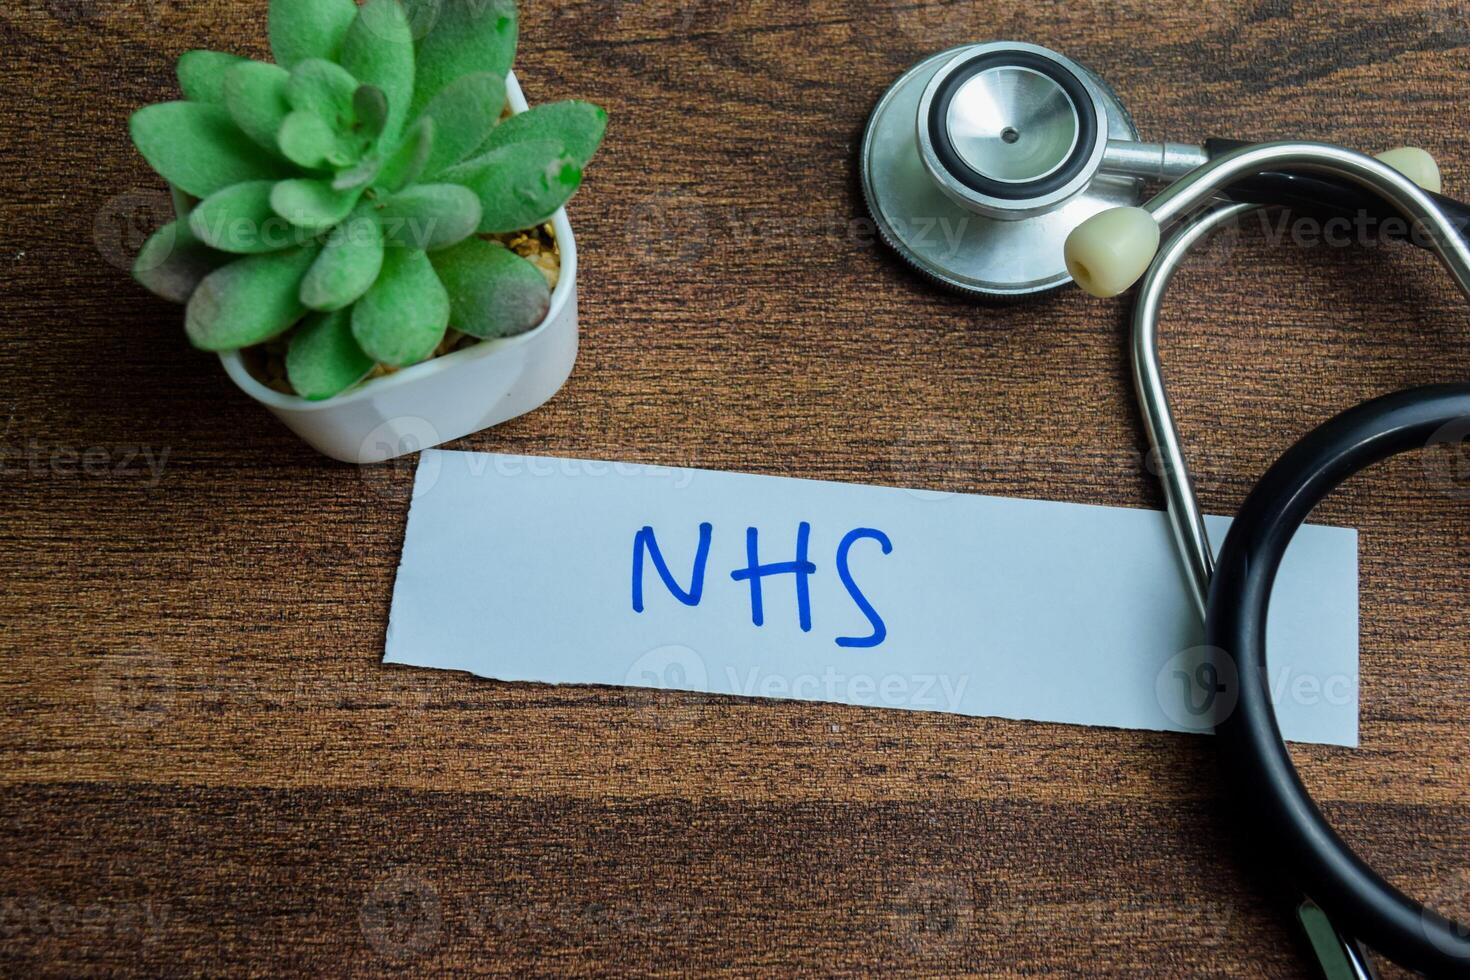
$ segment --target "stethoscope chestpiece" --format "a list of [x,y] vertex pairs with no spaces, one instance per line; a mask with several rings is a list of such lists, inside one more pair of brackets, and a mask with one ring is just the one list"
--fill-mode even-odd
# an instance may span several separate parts
[[1105,150],[1108,125],[1103,94],[1076,63],[1037,45],[1004,42],[972,46],[953,57],[935,72],[920,97],[916,121],[916,140],[924,168],[945,194],[962,207],[1001,220],[1019,219],[1048,211],[1085,189],[1098,171]]
[[1020,42],[987,42],[936,53],[908,69],[879,100],[868,121],[858,161],[864,195],[880,236],[908,263],[933,280],[970,294],[995,297],[1024,296],[1070,283],[1063,248],[1068,233],[1085,219],[1108,208],[1138,204],[1144,191],[1141,179],[1110,173],[1103,164],[1104,153],[1137,143],[1137,131],[1117,96],[1087,68],[1043,47]]

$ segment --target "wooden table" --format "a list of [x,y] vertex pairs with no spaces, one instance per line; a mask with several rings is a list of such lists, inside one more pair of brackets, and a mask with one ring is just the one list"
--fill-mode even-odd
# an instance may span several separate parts
[[[413,464],[362,471],[318,457],[234,388],[214,361],[185,343],[178,309],[148,297],[115,266],[158,215],[155,182],[126,139],[127,112],[173,95],[172,59],[193,46],[264,53],[265,2],[22,0],[0,14],[5,113],[0,114],[0,354],[3,781],[0,823],[0,964],[7,973],[727,972],[1306,975],[1276,887],[1224,824],[1209,738],[714,697],[509,685],[379,664]],[[1452,0],[1411,3],[1085,3],[595,2],[528,4],[518,71],[532,101],[588,96],[611,110],[610,136],[570,212],[580,238],[583,353],[568,387],[543,410],[455,445],[1157,508],[1125,364],[1125,308],[1068,291],[1036,303],[987,307],[927,287],[872,240],[852,164],[866,111],[903,68],[932,50],[965,40],[1012,36],[1056,47],[1107,74],[1149,137],[1308,136],[1376,150],[1412,141],[1439,156],[1451,194],[1470,185],[1470,5]],[[1190,261],[1167,306],[1165,361],[1207,510],[1231,513],[1262,469],[1312,425],[1368,396],[1470,373],[1464,305],[1429,258],[1406,249],[1272,246],[1250,225]],[[1469,916],[1470,521],[1466,485],[1409,455],[1353,480],[1315,519],[1361,528],[1362,747],[1296,749],[1305,780],[1346,838],[1402,888]]]

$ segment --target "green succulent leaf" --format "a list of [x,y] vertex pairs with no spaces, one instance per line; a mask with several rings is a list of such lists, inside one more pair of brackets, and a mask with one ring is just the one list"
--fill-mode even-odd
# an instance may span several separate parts
[[369,155],[350,167],[337,173],[331,182],[334,190],[343,191],[359,188],[365,188],[376,180],[382,169],[384,161],[378,155]]
[[549,310],[550,292],[545,277],[536,266],[499,243],[471,237],[456,246],[432,256],[432,263],[450,298],[452,323],[461,332],[481,338],[503,337],[521,333],[540,325]]
[[223,82],[225,105],[236,125],[257,144],[271,150],[278,150],[277,135],[285,119],[292,110],[285,93],[291,74],[277,65],[245,60],[237,63],[225,72]]
[[362,189],[335,190],[330,181],[306,178],[299,178],[278,182],[272,190],[270,204],[277,214],[298,228],[316,232],[327,231],[347,217],[361,197]]
[[186,311],[186,331],[192,343],[200,349],[214,351],[234,350],[269,340],[290,328],[306,312],[298,296],[300,283],[320,249],[306,247],[241,258],[213,272],[203,280],[190,298]]
[[309,400],[319,400],[332,397],[362,380],[374,368],[374,362],[358,345],[352,334],[350,313],[345,310],[308,316],[292,335],[286,358],[287,377],[297,394]]
[[338,135],[321,117],[310,111],[293,111],[283,121],[277,137],[278,148],[287,159],[304,168],[313,170],[327,167],[341,155]]
[[269,35],[273,56],[277,64],[289,69],[308,58],[331,59],[337,58],[344,36],[357,14],[356,4],[351,0],[271,0],[269,8]]
[[480,145],[496,125],[505,103],[506,86],[503,76],[490,73],[478,73],[460,78],[448,85],[427,104],[422,115],[433,120],[436,139],[423,175],[430,179],[450,166],[460,162]]
[[409,16],[416,25],[432,25],[420,41],[417,50],[417,79],[413,96],[412,115],[416,117],[432,99],[451,83],[466,75],[485,72],[504,77],[513,63],[518,33],[518,17],[514,0],[405,0]]
[[415,250],[393,249],[388,251],[379,278],[352,309],[352,333],[364,352],[380,363],[396,366],[406,366],[428,359],[443,338],[449,324],[449,298],[425,252]]
[[181,218],[161,228],[146,241],[134,263],[133,274],[137,281],[156,295],[176,303],[186,303],[200,283],[211,273],[226,263],[233,260],[233,256],[209,248],[192,234],[187,219]]
[[193,50],[184,53],[179,59],[177,65],[177,75],[184,97],[191,101],[224,105],[225,97],[223,85],[224,74],[232,67],[245,59],[233,54],[206,50]]
[[457,184],[424,184],[411,187],[393,196],[382,205],[378,212],[384,231],[384,236],[393,246],[434,251],[457,244],[474,233],[480,223],[481,211],[479,199],[472,190]]
[[353,103],[354,113],[360,136],[376,144],[387,124],[389,110],[386,96],[382,90],[372,85],[362,85],[354,92]]
[[[358,162],[377,141],[378,129],[368,134],[356,119],[359,94],[363,88],[354,77],[339,65],[320,59],[310,59],[300,63],[291,73],[286,95],[293,109],[316,116],[332,135],[331,146],[327,145],[322,126],[301,123],[312,132],[311,151],[306,156],[320,156],[326,165],[339,168],[348,167]],[[370,112],[374,100],[371,94],[362,96]]]
[[579,166],[585,168],[602,142],[607,125],[607,112],[600,107],[585,101],[570,100],[536,106],[506,119],[489,132],[475,156],[518,142],[547,141],[560,142]]
[[220,191],[201,202],[189,216],[189,227],[194,237],[213,248],[233,254],[258,254],[278,250],[292,244],[288,229],[272,208],[271,199],[275,183],[271,181],[254,181],[238,184]]
[[400,144],[384,162],[376,179],[378,185],[391,192],[396,191],[416,181],[425,169],[437,136],[433,119],[424,117],[411,126]]
[[292,109],[313,112],[338,131],[348,131],[354,120],[354,97],[360,83],[351,73],[336,63],[318,58],[301,61],[290,73],[286,94]]
[[328,239],[321,253],[301,283],[300,297],[304,305],[315,310],[332,311],[349,306],[367,292],[379,276],[384,262],[384,245],[382,227],[370,207],[360,207],[349,219],[337,228]]
[[190,195],[203,198],[232,185],[246,181],[277,178],[285,175],[285,166],[251,142],[234,124],[226,110],[218,105],[192,102],[168,102],[145,107],[132,114],[130,129],[134,144],[150,165],[167,181]]
[[576,191],[581,183],[582,169],[558,141],[528,141],[501,147],[471,161],[446,171],[442,178],[469,187],[481,199],[482,215],[479,231],[483,233],[506,232],[533,226],[549,219]]
[[368,0],[359,10],[343,41],[340,64],[359,81],[379,88],[386,96],[389,112],[383,131],[383,138],[390,143],[398,139],[407,120],[415,85],[415,58],[413,33],[406,14],[398,0]]

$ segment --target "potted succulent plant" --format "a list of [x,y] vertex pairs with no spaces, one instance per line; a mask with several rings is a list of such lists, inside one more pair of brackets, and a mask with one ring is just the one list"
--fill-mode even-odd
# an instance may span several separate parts
[[186,336],[199,349],[218,353],[231,379],[319,450],[337,459],[371,463],[461,436],[538,407],[564,384],[576,355],[575,245],[564,211],[603,135],[607,114],[592,104],[572,100],[528,109],[510,70],[518,34],[514,0],[295,0],[270,0],[271,64],[213,51],[188,51],[177,65],[184,100],[148,106],[134,113],[129,127],[137,149],[173,190],[178,218],[148,239],[135,262],[134,277],[161,297],[185,304]]

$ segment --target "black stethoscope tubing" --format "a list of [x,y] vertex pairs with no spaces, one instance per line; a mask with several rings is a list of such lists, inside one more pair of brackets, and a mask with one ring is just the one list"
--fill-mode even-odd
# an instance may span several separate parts
[[1318,427],[1292,447],[1268,470],[1246,499],[1223,544],[1209,590],[1205,643],[1235,660],[1238,688],[1235,708],[1218,722],[1219,749],[1238,809],[1253,834],[1334,922],[1391,959],[1432,976],[1470,976],[1470,933],[1402,893],[1372,870],[1331,828],[1303,784],[1285,746],[1271,700],[1266,661],[1266,622],[1272,588],[1281,560],[1297,529],[1322,498],[1355,473],[1392,455],[1424,447],[1447,426],[1470,423],[1470,384],[1443,384],[1400,391],[1353,407]]
[[[1402,215],[1373,191],[1324,175],[1276,171],[1268,171],[1235,181],[1223,190],[1223,196],[1235,202],[1285,207],[1295,214],[1321,217],[1340,216],[1354,219],[1363,216],[1385,224],[1385,239],[1404,239],[1420,245],[1409,232]],[[1458,229],[1462,237],[1470,238],[1470,205],[1440,193],[1426,192],[1440,210]],[[1204,141],[1205,151],[1211,159],[1242,147],[1251,145],[1249,141],[1212,138]]]

